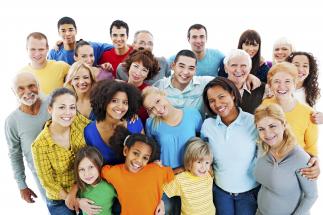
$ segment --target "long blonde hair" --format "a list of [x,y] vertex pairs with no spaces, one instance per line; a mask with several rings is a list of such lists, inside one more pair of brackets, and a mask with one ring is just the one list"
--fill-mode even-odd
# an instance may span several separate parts
[[[278,151],[279,154],[283,153],[294,147],[296,144],[296,139],[291,129],[288,124],[286,119],[285,114],[280,106],[276,104],[270,104],[268,105],[263,105],[257,108],[254,115],[254,119],[256,124],[261,120],[266,117],[270,117],[280,121],[285,127],[283,135],[283,139]],[[262,149],[264,154],[268,153],[270,149],[270,146],[263,141],[262,141],[259,137],[257,142]]]

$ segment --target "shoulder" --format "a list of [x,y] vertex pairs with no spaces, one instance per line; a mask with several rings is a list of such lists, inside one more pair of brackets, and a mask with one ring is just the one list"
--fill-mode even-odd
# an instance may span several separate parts
[[206,53],[211,55],[220,56],[224,56],[224,54],[220,51],[217,49],[206,49]]
[[310,155],[304,151],[304,149],[298,145],[296,145],[293,151],[293,155],[295,158],[295,162],[296,162],[300,165],[302,166],[300,167],[306,167],[308,162],[310,159]]
[[48,126],[49,121],[48,121],[45,126],[43,130],[41,131],[32,144],[32,148],[48,148],[48,147],[50,140],[51,136],[49,131]]

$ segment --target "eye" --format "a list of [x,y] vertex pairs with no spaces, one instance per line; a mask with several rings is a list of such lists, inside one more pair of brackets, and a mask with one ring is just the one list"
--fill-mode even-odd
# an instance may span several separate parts
[[149,161],[150,156],[149,158],[149,156],[145,156],[142,158],[146,161]]
[[65,108],[65,106],[60,106],[58,107],[60,110],[64,110]]
[[79,171],[80,172],[84,172],[86,170],[84,168],[80,168]]
[[70,107],[71,110],[75,110],[76,109],[76,105],[75,107],[74,105]]
[[278,126],[274,125],[269,125],[269,128],[276,128]]
[[114,103],[118,103],[118,99],[112,99],[111,102]]
[[126,100],[124,101],[123,102],[124,105],[128,105],[128,101]]
[[78,77],[73,77],[73,80],[77,81],[78,79],[79,81],[79,77],[77,76]]
[[259,132],[260,131],[261,131],[265,130],[262,128],[257,128]]

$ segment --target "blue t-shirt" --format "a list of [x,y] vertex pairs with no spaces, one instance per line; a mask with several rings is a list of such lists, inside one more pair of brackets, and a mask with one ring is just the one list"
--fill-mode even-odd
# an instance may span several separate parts
[[[71,65],[75,62],[74,57],[74,50],[65,50],[63,45],[61,45],[60,44],[59,49],[57,52],[55,49],[51,49],[48,55],[48,59],[53,60],[59,61],[63,61]],[[94,55],[94,61],[93,66],[96,66],[103,52],[109,50],[113,48],[112,44],[93,42],[89,42],[92,47],[93,47]]]
[[[101,137],[96,125],[96,121],[93,121],[85,127],[84,132],[85,142],[86,140],[87,145],[93,146],[97,148],[101,153],[103,157],[104,161],[104,164],[114,165],[116,164],[120,164],[124,162],[124,158],[121,158],[117,155],[116,154],[111,147],[106,144]],[[141,120],[139,118],[133,122],[129,122],[129,120],[127,120],[127,127],[129,131],[133,134],[135,133],[139,133],[142,131],[143,127]]]
[[183,109],[183,116],[181,122],[175,126],[171,126],[161,121],[156,127],[154,127],[152,118],[148,118],[146,122],[146,131],[147,135],[155,139],[160,145],[161,149],[161,153],[160,158],[163,165],[168,166],[175,168],[183,166],[183,159],[185,147],[186,142],[191,138],[196,136],[196,133],[200,132],[202,121],[201,115],[197,109],[193,108],[187,108],[187,107]]
[[[205,54],[205,56],[201,59],[197,61],[197,65],[196,74],[198,76],[210,76],[217,77],[218,75],[218,71],[223,60],[224,56],[224,54],[218,50],[216,49],[206,49]],[[170,64],[171,66],[175,59],[175,56],[171,56],[168,60],[169,66]]]

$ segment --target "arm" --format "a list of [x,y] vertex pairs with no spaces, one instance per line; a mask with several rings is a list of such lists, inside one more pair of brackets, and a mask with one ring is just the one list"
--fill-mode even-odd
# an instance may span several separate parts
[[305,131],[304,138],[305,145],[304,148],[305,151],[312,156],[317,156],[318,151],[317,147],[318,139],[318,126],[310,121],[309,119],[308,121],[308,125]]
[[300,174],[310,180],[316,180],[320,174],[319,162],[318,157],[311,157],[307,165],[308,166],[307,168],[303,168],[300,170]]
[[261,83],[260,79],[255,76],[256,75],[249,74],[247,78],[246,82],[248,89],[253,90],[257,88],[261,85]]

